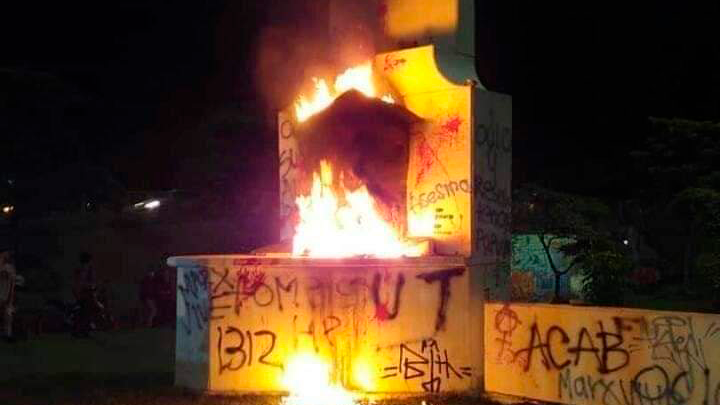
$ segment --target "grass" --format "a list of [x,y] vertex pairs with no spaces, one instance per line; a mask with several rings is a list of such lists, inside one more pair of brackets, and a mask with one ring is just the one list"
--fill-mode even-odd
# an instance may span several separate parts
[[77,339],[65,334],[50,334],[30,337],[30,339],[12,344],[0,342],[0,381],[32,374],[40,374],[49,375],[63,373],[119,373],[123,374],[146,373],[163,373],[172,372],[174,367],[174,353],[175,335],[172,329],[136,329],[94,333],[90,339]]

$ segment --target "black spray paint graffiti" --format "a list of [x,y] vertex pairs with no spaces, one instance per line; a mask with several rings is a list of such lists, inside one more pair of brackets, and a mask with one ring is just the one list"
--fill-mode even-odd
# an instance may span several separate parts
[[439,331],[444,329],[446,322],[446,316],[447,306],[451,295],[450,284],[451,278],[460,276],[465,272],[465,268],[461,267],[454,268],[437,271],[426,273],[418,274],[417,278],[421,279],[429,283],[440,282],[440,288],[439,292],[440,296],[440,303],[438,307],[435,326],[435,331]]
[[[381,321],[394,320],[399,316],[406,279],[404,274],[400,272],[390,273],[386,270],[380,270],[375,273],[369,286],[365,278],[357,277],[335,281],[318,277],[309,277],[302,286],[296,278],[288,278],[274,277],[273,281],[266,277],[263,269],[258,266],[243,266],[233,275],[227,268],[222,271],[211,269],[217,281],[213,282],[211,288],[213,302],[228,297],[235,297],[234,306],[216,306],[215,310],[235,308],[236,314],[251,302],[258,307],[269,307],[276,303],[278,311],[284,311],[290,305],[295,309],[299,308],[298,292],[301,287],[306,291],[307,304],[313,312],[322,311],[336,304],[341,308],[353,308],[358,313],[363,312],[369,298],[374,305],[374,319]],[[418,274],[416,277],[429,284],[438,283],[439,301],[435,326],[436,331],[442,330],[446,323],[446,315],[451,293],[451,279],[463,275],[466,268],[459,267]],[[382,293],[384,282],[389,282],[388,294],[384,297]],[[220,318],[220,314],[212,313]]]
[[701,401],[695,403],[706,405],[720,405],[720,382],[715,383],[714,388],[711,379],[711,373],[707,370],[696,376],[694,372],[682,371],[671,372],[656,364],[639,370],[630,380],[618,379],[588,375],[573,375],[570,367],[560,373],[558,383],[558,395],[560,399],[578,400],[582,399],[594,401],[607,405],[678,405],[691,403],[692,398],[700,397]]
[[[473,206],[475,220],[473,234],[474,252],[487,259],[504,259],[509,257],[511,248],[510,235],[511,216],[510,211],[510,164],[512,149],[512,130],[508,123],[498,122],[495,110],[490,108],[487,122],[479,122],[475,128],[475,146],[479,164],[475,166],[473,188],[474,201]],[[498,164],[502,165],[499,169]]]
[[430,192],[424,192],[417,195],[411,190],[408,194],[408,204],[412,212],[416,214],[423,209],[429,206],[459,194],[469,194],[471,191],[471,187],[469,182],[466,178],[458,181],[452,180],[447,182],[434,184],[435,185]]
[[[592,326],[581,326],[570,334],[562,326],[551,324],[541,329],[537,320],[529,326],[529,336],[519,350],[513,350],[513,332],[521,325],[516,313],[506,304],[495,314],[495,331],[500,336],[494,340],[500,343],[497,355],[498,364],[517,363],[525,372],[542,370],[558,372],[557,396],[563,402],[577,403],[581,400],[604,405],[720,405],[720,370],[713,369],[717,359],[707,359],[705,353],[710,340],[720,338],[717,322],[712,322],[702,330],[698,330],[691,315],[675,315],[623,317],[617,316],[598,321]],[[632,355],[639,352],[641,363]],[[541,369],[532,366],[540,363]]]
[[419,378],[423,378],[421,385],[424,391],[429,392],[439,392],[443,381],[453,378],[461,379],[472,376],[472,367],[455,367],[449,360],[447,350],[440,348],[436,340],[432,339],[423,339],[419,350],[414,350],[407,344],[400,344],[399,358],[397,365],[385,367],[383,370],[385,374],[381,376],[381,379],[391,378],[399,376],[405,380],[411,380]]
[[[625,341],[624,333],[632,330],[632,323],[642,322],[638,319],[629,318],[613,317],[614,332],[606,330],[603,321],[598,321],[598,331],[593,334],[585,327],[580,328],[573,340],[562,327],[555,325],[550,326],[543,335],[540,328],[536,322],[531,325],[529,342],[526,347],[514,352],[513,361],[520,359],[523,365],[524,371],[528,371],[532,365],[534,359],[537,357],[546,370],[554,369],[561,370],[571,365],[577,366],[583,361],[588,358],[597,365],[597,371],[601,374],[608,374],[622,369],[629,364],[629,351],[622,345]],[[558,348],[558,343],[564,347],[563,349]]]
[[375,306],[375,319],[382,321],[395,319],[398,314],[400,303],[400,296],[406,279],[402,273],[398,273],[396,277],[394,296],[394,301],[392,310],[388,309],[388,302],[382,302],[380,298],[380,288],[383,277],[379,272],[374,275],[371,291],[373,302]]
[[299,342],[301,337],[306,336],[310,338],[314,351],[320,353],[320,342],[326,343],[333,349],[336,345],[336,339],[335,332],[344,324],[339,317],[332,315],[322,317],[317,324],[315,318],[308,321],[306,327],[304,321],[300,320],[296,314],[293,318],[293,341],[295,350],[300,346]]
[[[274,332],[267,330],[260,330],[253,333],[249,330],[244,331],[232,326],[226,326],[224,331],[218,325],[217,330],[218,337],[216,347],[218,359],[218,371],[220,375],[225,371],[237,371],[244,367],[252,367],[254,359],[259,364],[277,368],[283,368],[280,363],[271,361],[268,358],[272,353],[276,345],[277,336]],[[260,346],[261,348],[254,351],[254,346]]]
[[267,279],[264,270],[261,266],[244,266],[232,272],[227,267],[222,270],[210,269],[215,279],[211,283],[211,299],[213,303],[221,301],[226,297],[234,299],[231,305],[213,305],[213,315],[220,319],[225,317],[214,310],[226,310],[234,307],[235,315],[239,314],[240,310],[251,302],[260,307],[267,307],[277,302],[278,311],[283,311],[288,304],[295,308],[299,307],[298,296],[298,282],[296,278],[285,278],[277,276],[271,280]]
[[494,175],[497,175],[497,169],[498,157],[507,158],[512,154],[512,131],[510,127],[502,124],[496,120],[496,114],[494,110],[490,108],[489,113],[489,119],[487,124],[481,122],[476,125],[475,136],[475,143],[477,148],[483,155],[483,160],[485,164],[485,169]]
[[210,317],[211,309],[208,302],[208,273],[206,268],[183,268],[182,275],[183,284],[178,286],[185,310],[185,316],[178,317],[178,322],[186,333],[189,334],[196,330],[201,330],[205,328]]

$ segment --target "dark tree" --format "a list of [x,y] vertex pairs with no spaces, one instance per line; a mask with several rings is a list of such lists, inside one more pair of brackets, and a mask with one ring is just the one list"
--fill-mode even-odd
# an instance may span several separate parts
[[[678,229],[683,241],[683,251],[678,254],[682,269],[683,286],[686,293],[690,293],[695,259],[698,255],[712,246],[713,229],[717,229],[720,201],[720,124],[711,122],[702,122],[679,119],[650,118],[651,133],[640,148],[632,153],[646,179],[645,183],[640,183],[638,194],[643,207],[645,223],[657,222],[659,218],[665,222],[679,224]],[[651,225],[644,228],[647,234],[653,234]]]

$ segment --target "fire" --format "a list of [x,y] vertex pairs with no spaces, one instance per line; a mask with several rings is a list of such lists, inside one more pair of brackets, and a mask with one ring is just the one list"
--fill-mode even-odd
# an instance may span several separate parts
[[413,213],[408,216],[408,234],[417,237],[429,237],[433,236],[435,228],[435,219],[432,211],[427,211],[417,214]]
[[356,399],[354,394],[346,390],[340,385],[332,384],[330,380],[331,372],[330,366],[317,356],[309,353],[300,353],[293,356],[285,366],[282,382],[289,392],[289,396],[283,398],[282,405],[356,405]]
[[[371,98],[377,97],[375,88],[372,78],[372,63],[369,61],[361,65],[347,69],[344,73],[340,74],[335,80],[333,88],[334,92],[331,92],[325,80],[320,78],[311,78],[315,84],[315,91],[312,97],[308,98],[303,95],[300,96],[295,106],[297,121],[302,122],[306,120],[311,116],[321,111],[327,107],[338,97],[345,92],[353,89],[358,91]],[[391,95],[386,94],[381,97],[382,101],[389,103],[395,103]]]
[[[364,185],[354,190],[347,190],[340,180],[335,188],[332,167],[328,161],[320,161],[320,173],[314,172],[311,193],[307,196],[300,196],[296,199],[300,220],[293,241],[293,254],[315,257],[347,257],[365,255],[387,258],[406,256],[419,256],[418,246],[403,242],[391,224],[385,221],[377,211],[375,201]],[[340,190],[337,195],[335,189]]]

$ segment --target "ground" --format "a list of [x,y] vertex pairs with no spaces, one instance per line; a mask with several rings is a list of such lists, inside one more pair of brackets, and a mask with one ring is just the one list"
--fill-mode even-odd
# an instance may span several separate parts
[[[281,398],[256,396],[228,397],[198,395],[173,387],[173,380],[175,331],[170,329],[138,329],[97,333],[90,339],[75,339],[66,334],[50,334],[39,336],[31,336],[29,340],[12,344],[0,342],[0,404],[7,405],[189,405],[278,405]],[[424,399],[427,405],[449,404],[454,405],[487,404],[488,400],[457,396],[440,398],[420,397],[379,401],[377,405],[420,405]]]

